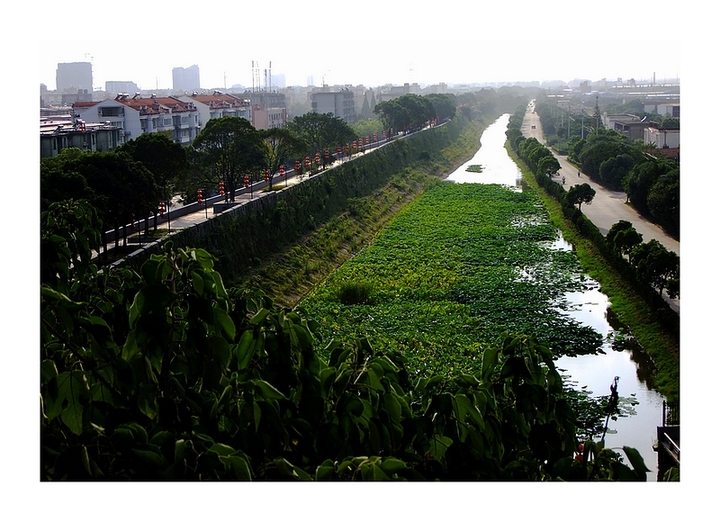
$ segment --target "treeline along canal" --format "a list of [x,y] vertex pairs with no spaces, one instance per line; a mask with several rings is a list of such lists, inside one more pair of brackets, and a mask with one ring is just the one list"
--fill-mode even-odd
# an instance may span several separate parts
[[484,348],[497,341],[505,333],[534,335],[552,349],[572,386],[594,396],[606,396],[617,375],[625,416],[610,424],[610,433],[605,437],[607,447],[635,446],[651,470],[647,480],[656,480],[656,458],[652,448],[656,427],[661,420],[662,396],[648,388],[631,350],[615,350],[617,334],[607,321],[608,302],[594,282],[584,275],[572,247],[562,240],[536,194],[522,189],[522,174],[503,148],[509,115],[503,115],[483,133],[478,153],[449,177],[405,208],[376,238],[370,246],[345,263],[304,299],[299,307],[320,320],[320,332],[325,338],[352,339],[365,335],[376,348],[397,350],[406,356],[408,370],[416,375],[451,375],[478,370]]

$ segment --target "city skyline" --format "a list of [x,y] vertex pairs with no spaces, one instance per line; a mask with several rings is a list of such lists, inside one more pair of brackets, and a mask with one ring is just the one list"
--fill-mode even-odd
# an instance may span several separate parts
[[[157,42],[137,40],[120,43],[109,41],[70,41],[40,44],[40,82],[55,91],[55,75],[58,63],[92,62],[94,90],[103,90],[106,81],[133,81],[143,90],[172,89],[172,69],[198,65],[202,89],[227,88],[240,84],[248,88],[266,85],[265,75],[284,75],[286,86],[318,85],[363,85],[371,87],[387,84],[470,84],[588,80],[655,80],[659,82],[680,78],[680,49],[676,42],[644,42],[656,50],[658,58],[633,54],[626,56],[621,54],[633,46],[630,42],[559,42],[549,41],[535,42],[466,40],[462,41],[382,41],[366,42],[343,40],[332,42],[308,41],[284,42],[198,41]],[[537,49],[558,50],[557,57],[549,53],[536,57]]]

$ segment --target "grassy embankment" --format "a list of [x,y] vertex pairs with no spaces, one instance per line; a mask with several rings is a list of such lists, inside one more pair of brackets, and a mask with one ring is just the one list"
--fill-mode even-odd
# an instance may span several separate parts
[[609,266],[592,242],[581,235],[570,221],[565,218],[558,202],[546,194],[537,184],[533,175],[525,164],[517,156],[510,147],[506,146],[509,154],[521,169],[525,182],[538,193],[549,213],[551,222],[561,231],[565,239],[574,245],[582,267],[590,277],[600,283],[602,292],[608,296],[611,304],[610,313],[629,331],[645,352],[652,360],[656,368],[653,385],[669,401],[679,400],[679,342],[676,337],[666,332],[662,325],[654,317],[646,302],[634,292],[619,273]]
[[278,304],[288,307],[296,306],[312,288],[367,245],[383,227],[409,203],[473,156],[478,151],[479,139],[483,131],[494,119],[470,122],[455,142],[430,159],[400,172],[386,185],[368,197],[351,200],[348,210],[334,217],[303,238],[300,242],[262,262],[259,269],[248,275],[240,284],[246,287],[260,289]]

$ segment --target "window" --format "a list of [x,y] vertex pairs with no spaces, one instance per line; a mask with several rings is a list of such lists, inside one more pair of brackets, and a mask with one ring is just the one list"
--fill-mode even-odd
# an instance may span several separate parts
[[100,107],[99,112],[101,117],[105,118],[110,117],[124,117],[124,108],[120,107]]

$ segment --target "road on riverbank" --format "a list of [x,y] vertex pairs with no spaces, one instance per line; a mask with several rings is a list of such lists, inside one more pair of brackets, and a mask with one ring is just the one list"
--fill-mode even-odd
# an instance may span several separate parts
[[[557,159],[561,167],[555,180],[561,184],[564,176],[567,189],[574,185],[586,183],[594,189],[596,193],[592,203],[583,205],[582,211],[597,227],[604,236],[614,224],[621,220],[625,220],[633,224],[634,228],[641,234],[644,242],[655,239],[668,249],[680,255],[680,247],[679,242],[664,232],[662,228],[654,224],[639,214],[627,201],[627,197],[624,192],[612,191],[591,180],[568,161],[566,157],[556,154],[552,149],[548,147]],[[547,145],[542,129],[539,116],[533,109],[532,102],[528,107],[522,124],[521,131],[526,138],[534,137],[542,144]],[[665,295],[666,300],[675,311],[679,312],[680,299],[671,299]]]

